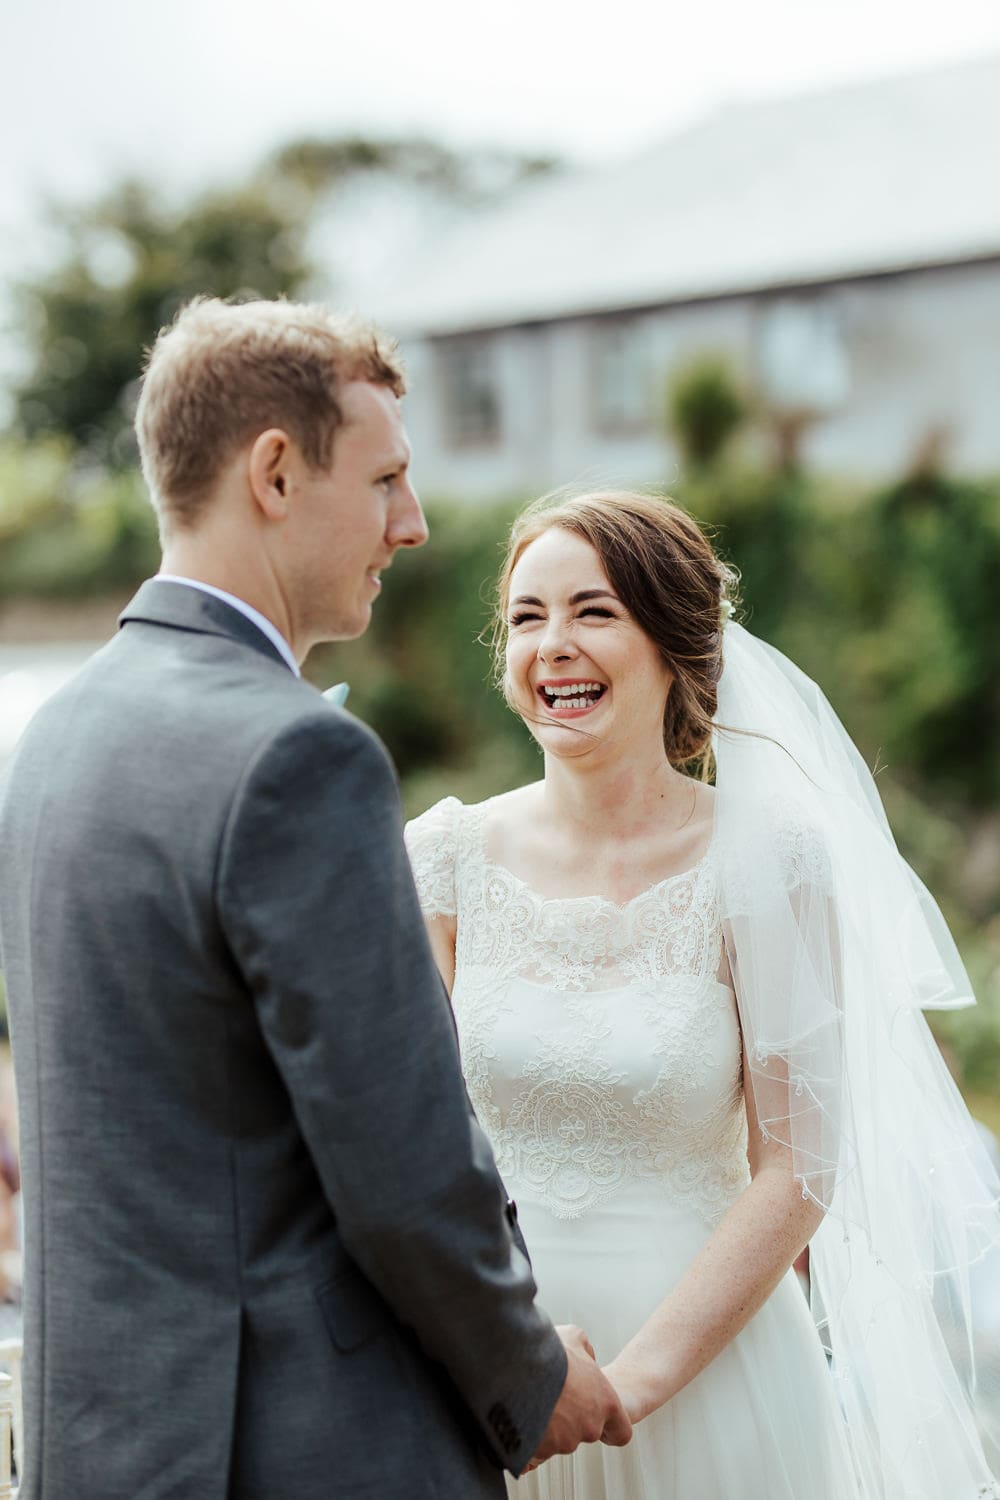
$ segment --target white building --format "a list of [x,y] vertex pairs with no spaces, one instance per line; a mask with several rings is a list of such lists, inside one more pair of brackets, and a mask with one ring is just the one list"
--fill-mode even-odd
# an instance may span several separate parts
[[417,455],[416,476],[425,494],[473,497],[521,493],[580,479],[672,483],[678,464],[664,431],[664,394],[671,372],[701,351],[720,352],[774,408],[812,415],[802,453],[813,468],[880,478],[899,474],[930,438],[943,444],[950,467],[970,473],[1000,471],[1000,57],[985,61],[806,96],[734,106],[624,163],[535,181],[494,211],[451,232],[429,260],[376,304],[384,324],[402,334],[412,378],[406,416]]

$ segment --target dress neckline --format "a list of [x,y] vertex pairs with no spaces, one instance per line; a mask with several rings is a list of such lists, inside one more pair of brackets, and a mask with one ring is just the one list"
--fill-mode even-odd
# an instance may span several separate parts
[[595,903],[619,913],[625,913],[637,903],[682,881],[690,881],[699,877],[711,856],[717,835],[714,828],[704,851],[697,861],[687,869],[665,877],[655,882],[624,902],[618,902],[598,893],[573,896],[545,896],[508,867],[487,855],[484,826],[485,810],[491,798],[472,807],[462,805],[464,814],[473,818],[474,843],[476,854],[485,868],[498,871],[538,902],[545,905],[576,905],[582,903]]

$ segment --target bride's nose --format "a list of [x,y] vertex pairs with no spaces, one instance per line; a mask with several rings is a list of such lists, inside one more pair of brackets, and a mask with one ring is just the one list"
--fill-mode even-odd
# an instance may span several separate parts
[[578,653],[566,630],[560,622],[550,619],[538,645],[538,658],[547,663],[555,663],[570,660]]

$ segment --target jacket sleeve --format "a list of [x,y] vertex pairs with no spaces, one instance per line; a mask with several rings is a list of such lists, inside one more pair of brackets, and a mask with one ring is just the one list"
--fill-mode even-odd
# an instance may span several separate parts
[[249,986],[263,1033],[284,1080],[347,1249],[402,1322],[412,1328],[426,1353],[444,1366],[500,1463],[518,1473],[534,1452],[565,1380],[566,1355],[550,1322],[535,1304],[531,1269],[513,1237],[504,1212],[506,1195],[488,1143],[467,1103],[450,1006],[430,951],[402,837],[402,822],[394,771],[379,741],[352,717],[324,705],[262,748],[241,778],[220,853],[216,892],[220,919]]

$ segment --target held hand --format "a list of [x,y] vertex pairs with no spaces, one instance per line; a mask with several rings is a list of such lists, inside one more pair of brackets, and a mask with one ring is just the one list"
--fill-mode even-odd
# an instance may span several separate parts
[[568,1325],[557,1329],[567,1350],[568,1366],[564,1386],[536,1453],[524,1472],[528,1472],[553,1455],[571,1453],[583,1442],[603,1441],[616,1446],[625,1445],[631,1438],[631,1423],[614,1389],[596,1363],[593,1349],[581,1329]]
[[647,1416],[657,1407],[657,1402],[647,1384],[634,1368],[630,1368],[623,1360],[618,1359],[603,1368],[603,1372],[617,1394],[631,1424],[634,1425]]

